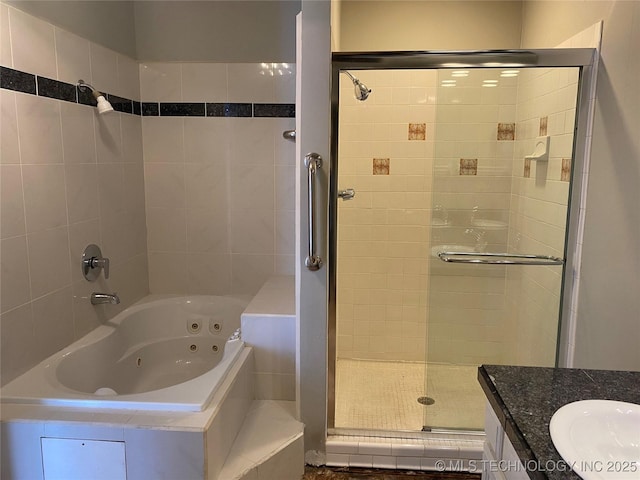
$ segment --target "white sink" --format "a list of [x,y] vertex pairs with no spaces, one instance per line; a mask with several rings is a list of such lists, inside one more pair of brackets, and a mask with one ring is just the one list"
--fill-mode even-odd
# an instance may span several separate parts
[[604,400],[586,400],[568,404],[557,410],[551,419],[549,427],[551,437],[554,445],[564,460],[585,480],[622,479],[640,479],[640,405],[623,402]]

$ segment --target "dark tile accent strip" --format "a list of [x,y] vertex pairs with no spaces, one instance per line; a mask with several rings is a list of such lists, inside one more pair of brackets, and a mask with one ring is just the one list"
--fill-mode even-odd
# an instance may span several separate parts
[[160,103],[160,116],[205,116],[205,103]]
[[159,104],[154,102],[142,102],[141,107],[142,115],[145,116],[159,116]]
[[132,100],[124,98],[111,94],[107,94],[107,99],[112,105],[115,111],[127,113],[133,113]]
[[36,76],[6,67],[1,66],[0,69],[0,88],[36,95]]
[[254,117],[267,117],[290,118],[295,118],[295,104],[254,104]]
[[[179,116],[220,117],[295,118],[295,104],[209,103],[193,103],[171,102],[162,103],[150,102],[140,102],[110,94],[103,93],[116,111],[130,114],[146,116]],[[0,88],[35,95],[96,107],[97,103],[91,91],[86,88],[80,89],[75,85],[0,66]]]
[[206,103],[206,115],[209,117],[252,117],[252,103]]
[[37,84],[38,96],[41,96],[70,102],[77,103],[76,92],[76,87],[73,85],[44,77],[38,76],[37,79]]

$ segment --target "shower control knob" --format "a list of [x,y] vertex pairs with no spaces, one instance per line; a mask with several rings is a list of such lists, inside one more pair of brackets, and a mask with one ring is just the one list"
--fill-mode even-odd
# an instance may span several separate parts
[[81,265],[83,274],[86,280],[91,282],[95,281],[104,269],[105,280],[109,278],[109,272],[110,262],[108,258],[103,257],[100,249],[96,244],[91,244],[86,247],[82,257]]
[[350,188],[342,190],[338,190],[338,197],[342,199],[343,200],[349,200],[354,198],[356,193],[354,189]]

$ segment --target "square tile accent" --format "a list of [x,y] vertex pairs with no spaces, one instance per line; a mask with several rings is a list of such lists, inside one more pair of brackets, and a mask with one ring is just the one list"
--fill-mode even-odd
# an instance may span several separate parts
[[408,140],[426,140],[426,124],[422,123],[416,124],[410,123],[408,129]]
[[523,174],[524,178],[530,178],[531,176],[531,159],[525,159],[524,162],[524,170]]
[[540,118],[539,129],[539,136],[546,136],[548,131],[548,117],[546,116]]
[[562,160],[561,173],[561,181],[569,182],[571,177],[571,159],[569,158],[563,158]]
[[511,141],[515,140],[515,123],[498,123],[497,132],[497,140],[506,140]]
[[459,175],[477,175],[478,159],[466,159],[460,158],[460,168]]
[[390,158],[373,158],[373,175],[389,175],[390,171]]

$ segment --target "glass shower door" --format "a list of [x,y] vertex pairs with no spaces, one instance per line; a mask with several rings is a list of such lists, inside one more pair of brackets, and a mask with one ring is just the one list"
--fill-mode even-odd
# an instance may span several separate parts
[[545,366],[555,366],[560,313],[568,204],[569,198],[579,72],[577,68],[556,68],[438,70],[430,229],[428,310],[426,316],[425,394],[423,398],[424,429],[481,430],[484,422],[484,396],[477,381],[477,367],[482,364],[503,364]]

